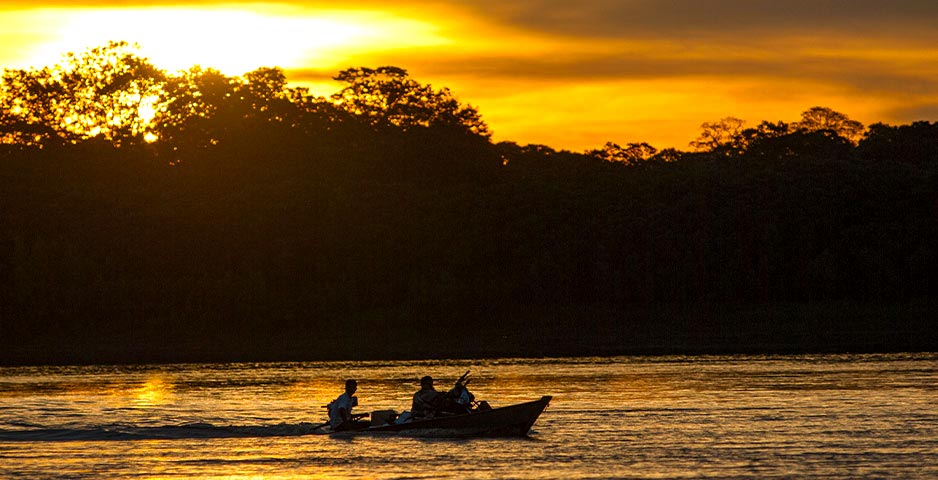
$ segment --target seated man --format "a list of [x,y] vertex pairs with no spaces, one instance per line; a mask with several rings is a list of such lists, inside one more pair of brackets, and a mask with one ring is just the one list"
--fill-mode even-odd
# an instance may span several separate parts
[[353,424],[352,409],[358,405],[358,399],[354,395],[357,389],[357,384],[356,380],[350,379],[345,382],[345,392],[327,405],[329,418],[329,423],[333,431],[337,431],[342,430]]
[[465,374],[456,381],[454,387],[446,393],[441,407],[442,413],[455,414],[462,414],[471,413],[473,408],[473,403],[475,399],[474,395],[468,390],[467,385],[471,379],[467,379],[469,372],[468,370]]
[[466,385],[469,382],[457,382],[454,387],[447,393],[447,397],[450,401],[450,409],[456,413],[467,413],[471,411],[475,397],[468,389]]
[[421,389],[414,394],[411,411],[412,417],[416,419],[433,417],[437,413],[438,403],[441,394],[434,387],[432,376],[424,376],[421,380]]

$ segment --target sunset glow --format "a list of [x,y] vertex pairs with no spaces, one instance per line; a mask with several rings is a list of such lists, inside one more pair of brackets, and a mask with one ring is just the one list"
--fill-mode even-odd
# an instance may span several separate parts
[[[185,69],[194,65],[216,68],[229,75],[239,75],[262,66],[280,66],[284,68],[299,68],[312,64],[323,68],[336,66],[337,60],[354,51],[372,48],[384,38],[397,38],[401,41],[384,42],[385,46],[402,48],[439,43],[427,26],[417,22],[374,13],[324,12],[309,16],[297,8],[258,6],[253,7],[147,8],[97,9],[46,9],[15,13],[19,24],[45,25],[39,33],[44,40],[19,50],[22,56],[12,62],[32,66],[41,66],[55,63],[63,53],[104,44],[111,40],[124,40],[141,45],[144,54],[160,67],[172,70]],[[403,31],[410,32],[406,38],[399,34]]]
[[801,3],[722,0],[690,6],[684,2],[590,0],[576,6],[550,0],[531,0],[473,5],[454,1],[356,2],[211,3],[129,6],[105,0],[91,6],[63,3],[41,8],[7,3],[0,7],[0,66],[10,68],[52,65],[66,52],[76,52],[117,39],[135,43],[159,67],[173,71],[199,64],[235,76],[263,66],[282,66],[292,84],[307,86],[323,96],[335,90],[331,77],[346,67],[392,65],[406,68],[417,80],[451,88],[462,101],[477,106],[494,133],[494,138],[582,151],[607,142],[647,141],[659,147],[686,148],[703,122],[734,115],[756,125],[760,120],[797,120],[799,113],[815,105],[827,106],[866,123],[881,121],[897,123],[938,118],[938,6],[933,2],[906,0],[891,3],[888,12],[877,2],[827,2],[808,8]]

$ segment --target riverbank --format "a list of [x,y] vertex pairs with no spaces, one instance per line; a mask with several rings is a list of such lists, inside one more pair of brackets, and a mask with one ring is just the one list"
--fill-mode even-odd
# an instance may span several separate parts
[[[42,338],[3,338],[0,365],[95,364],[428,359],[648,355],[844,353],[869,353],[938,351],[938,333],[933,320],[938,317],[938,305],[924,301],[902,305],[840,303],[756,305],[671,305],[619,310],[589,306],[550,308],[528,306],[485,317],[480,312],[455,314],[443,318],[412,313],[409,329],[386,329],[381,326],[399,324],[401,312],[365,312],[341,322],[310,322],[310,328],[264,330],[264,322],[234,322],[228,330],[166,329],[159,321],[137,322],[123,331],[103,331],[87,324],[80,332],[51,332]],[[314,324],[334,327],[314,328]]]

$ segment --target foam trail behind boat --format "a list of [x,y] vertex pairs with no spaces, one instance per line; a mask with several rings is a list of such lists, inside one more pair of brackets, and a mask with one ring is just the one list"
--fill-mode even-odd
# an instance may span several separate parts
[[217,426],[206,423],[187,424],[150,427],[139,427],[124,425],[112,425],[81,428],[59,428],[8,430],[0,430],[0,441],[86,441],[174,439],[209,438],[269,437],[295,436],[313,434],[319,425],[310,423],[249,426]]

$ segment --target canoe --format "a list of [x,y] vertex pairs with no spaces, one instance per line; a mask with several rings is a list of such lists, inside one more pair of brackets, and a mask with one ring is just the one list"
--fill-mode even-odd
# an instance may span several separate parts
[[409,436],[456,437],[525,437],[537,419],[550,402],[552,396],[544,396],[538,400],[459,415],[450,415],[399,423],[371,426],[364,429],[339,433],[356,433],[393,434]]

